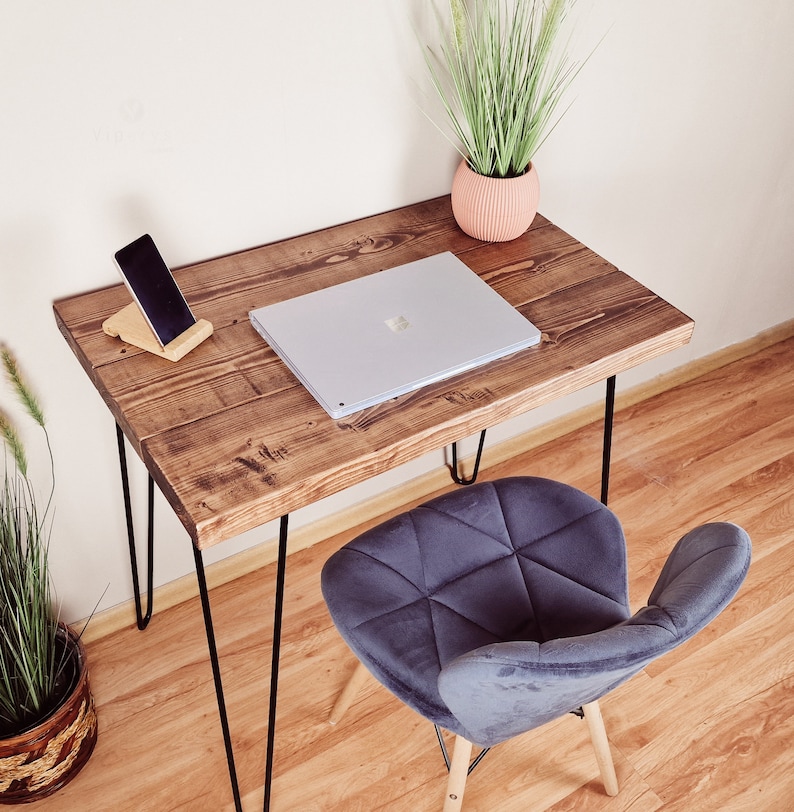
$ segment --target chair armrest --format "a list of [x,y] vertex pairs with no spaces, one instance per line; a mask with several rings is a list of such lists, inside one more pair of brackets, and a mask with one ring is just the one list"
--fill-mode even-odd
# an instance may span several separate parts
[[627,620],[601,631],[543,642],[517,641],[486,645],[454,659],[443,668],[438,679],[439,693],[462,728],[455,731],[481,746],[489,746],[537,726],[603,696],[653,661],[681,644],[718,615],[736,593],[750,567],[751,543],[745,531],[730,523],[715,523],[698,527],[680,540],[666,561],[648,604]]
[[748,534],[735,524],[723,522],[701,525],[688,533],[680,540],[670,554],[650,595],[647,605],[660,608],[669,616],[681,642],[699,631],[723,610],[735,595],[747,574],[751,559],[751,543]]

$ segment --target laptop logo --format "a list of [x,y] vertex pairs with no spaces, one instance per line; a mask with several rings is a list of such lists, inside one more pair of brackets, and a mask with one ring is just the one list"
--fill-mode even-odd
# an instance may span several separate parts
[[411,326],[409,321],[402,316],[399,316],[394,318],[386,320],[385,323],[393,332],[398,333],[403,332]]

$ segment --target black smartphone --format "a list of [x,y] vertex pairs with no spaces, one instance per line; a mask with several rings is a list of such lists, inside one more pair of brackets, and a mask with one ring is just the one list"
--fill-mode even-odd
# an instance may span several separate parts
[[114,254],[115,261],[125,283],[159,342],[163,347],[194,324],[196,320],[174,278],[150,235],[145,234]]

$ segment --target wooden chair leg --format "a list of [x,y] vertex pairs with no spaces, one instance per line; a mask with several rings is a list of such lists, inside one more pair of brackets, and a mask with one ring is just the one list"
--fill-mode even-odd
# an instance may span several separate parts
[[594,701],[583,706],[583,710],[588,726],[597,761],[607,795],[616,796],[619,790],[618,782],[598,701]]
[[370,675],[365,666],[360,661],[348,682],[343,689],[336,701],[329,716],[329,724],[334,725],[338,723],[355,698],[362,685],[366,682]]
[[461,736],[456,736],[454,743],[447,785],[443,812],[460,812],[470,763],[473,744]]

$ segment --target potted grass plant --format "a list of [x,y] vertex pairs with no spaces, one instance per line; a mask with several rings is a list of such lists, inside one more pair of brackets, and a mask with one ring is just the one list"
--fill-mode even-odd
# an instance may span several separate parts
[[437,15],[442,44],[424,51],[430,77],[444,109],[447,126],[440,126],[462,156],[451,187],[453,212],[460,227],[471,236],[488,241],[512,240],[527,230],[538,209],[539,184],[532,158],[562,114],[559,107],[568,87],[580,67],[566,56],[562,35],[567,15],[575,0],[448,0],[449,16]]
[[26,412],[43,431],[50,463],[51,485],[42,509],[28,471],[28,462],[23,444],[7,412],[0,411],[0,433],[3,439],[4,474],[0,487],[0,804],[28,803],[51,794],[72,779],[84,765],[93,750],[97,734],[97,719],[89,684],[84,649],[74,631],[59,621],[53,602],[48,565],[49,529],[55,485],[54,462],[43,413],[36,398],[21,377],[16,361],[5,348],[0,348],[4,374]]

